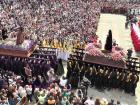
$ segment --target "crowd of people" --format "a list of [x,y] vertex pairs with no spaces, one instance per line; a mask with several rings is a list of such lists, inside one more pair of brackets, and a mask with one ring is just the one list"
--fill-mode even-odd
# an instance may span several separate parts
[[95,35],[96,33],[97,28],[101,12],[110,13],[114,13],[125,14],[127,13],[129,9],[135,8],[139,8],[139,4],[138,3],[128,2],[117,1],[111,0],[113,1],[87,0],[51,0],[53,1],[47,0],[33,0],[35,1],[27,0],[21,0],[23,1],[17,0],[4,0],[0,1],[0,21],[1,19],[0,24],[1,25],[0,30],[4,29],[7,30],[8,37],[13,37],[17,28],[19,27],[23,27],[27,38],[42,40],[46,37],[49,38],[59,37],[63,38],[67,36],[72,36],[77,35],[77,34],[81,36],[86,35]]
[[[26,38],[28,38],[40,41],[41,43],[43,39],[48,39],[59,38],[60,42],[64,43],[68,48],[72,47],[66,45],[71,45],[72,41],[70,40],[75,40],[75,38],[79,37],[79,40],[84,39],[91,35],[96,35],[96,32],[101,12],[110,13],[115,13],[126,14],[129,9],[136,8],[140,6],[136,3],[117,1],[111,0],[113,1],[109,1],[103,0],[105,1],[95,0],[56,0],[51,1],[49,0],[33,0],[35,1],[25,0],[21,1],[17,0],[4,0],[0,2],[0,26],[1,24],[0,29],[2,32],[0,32],[2,35],[4,31],[5,32],[4,39],[8,37],[12,37],[16,36],[17,28],[19,27],[23,27]],[[51,42],[46,42],[49,43]]]
[[[91,86],[95,86],[98,89],[113,89],[111,88],[123,90],[127,93],[129,93],[133,95],[135,95],[135,90],[137,86],[137,82],[139,81],[139,73],[134,71],[125,70],[114,68],[99,65],[95,65],[81,61],[71,60],[68,63],[67,69],[68,69],[67,77],[73,87],[74,86],[76,89],[78,86],[79,81],[84,80],[82,79],[86,77],[91,83]],[[78,73],[78,77],[77,75]]]
[[[62,61],[54,57],[54,55],[50,55],[47,57],[43,56],[43,54],[38,54],[37,56],[37,53],[32,55],[33,59],[16,57],[11,57],[1,56],[1,57],[0,61],[2,65],[0,65],[1,70],[0,81],[0,91],[1,95],[0,100],[0,104],[7,105],[16,105],[23,97],[27,97],[30,103],[31,104],[35,103],[41,105],[50,105],[54,104],[61,105],[70,105],[68,104],[75,105],[83,105],[83,104],[87,105],[91,104],[100,105],[109,105],[109,103],[116,104],[113,100],[110,102],[105,99],[106,98],[101,99],[93,97],[88,98],[87,93],[87,86],[84,82],[86,81],[83,78],[83,83],[77,83],[81,85],[77,85],[76,81],[80,82],[78,78],[74,80],[74,77],[79,77],[75,75],[77,74],[69,74],[69,70],[68,69],[67,77],[62,76],[64,73],[64,69],[62,63]],[[47,59],[48,62],[43,66],[44,63],[43,60]],[[74,75],[73,79],[69,79],[69,75],[70,76]],[[119,101],[117,101],[117,105],[121,105]],[[39,53],[41,51],[35,51]]]
[[[0,56],[0,104],[5,105],[15,105],[25,96],[27,97],[30,103],[34,102],[40,105],[84,105],[119,105],[121,104],[118,100],[116,104],[113,99],[109,103],[106,98],[101,99],[93,97],[88,97],[87,91],[89,86],[94,86],[98,89],[105,89],[118,88],[128,93],[135,95],[135,89],[139,80],[138,73],[134,72],[130,72],[125,70],[117,70],[113,68],[105,67],[94,65],[87,64],[80,62],[72,61],[68,61],[67,68],[67,73],[66,77],[63,76],[64,72],[64,68],[61,59],[57,60],[57,55],[54,53],[45,53],[48,51],[36,51],[37,54],[33,54],[28,58],[15,57],[5,56]],[[16,33],[18,27],[22,27],[24,31],[25,35],[28,39],[33,39],[42,42],[42,46],[54,48],[62,48],[68,50],[74,49],[74,47],[83,49],[89,40],[90,40],[88,36],[93,35],[95,36],[101,12],[104,12],[125,14],[129,8],[134,8],[140,5],[129,3],[122,3],[114,1],[114,0],[110,2],[106,1],[92,0],[0,0],[0,30],[4,40],[8,37],[14,37]]]
[[68,39],[69,38],[65,39],[47,39],[43,40],[42,45],[44,47],[50,47],[60,49],[64,49],[62,50],[67,51],[72,52],[73,48],[79,48],[84,49],[88,41],[86,40],[88,39],[84,40],[84,38],[79,38],[79,39],[75,37],[74,39],[76,40]]
[[[52,54],[51,55],[49,51],[48,51],[49,53],[48,54],[44,54],[42,53],[46,51],[42,51],[40,52],[39,50],[37,51],[41,53],[33,54],[32,53],[31,57],[27,58],[14,57],[6,56],[1,56],[0,59],[0,64],[1,62],[0,68],[5,69],[3,70],[9,71],[9,70],[21,76],[24,81],[24,85],[25,84],[29,82],[27,81],[31,79],[30,76],[33,76],[38,77],[36,76],[41,75],[43,79],[43,81],[45,81],[47,73],[51,67],[53,69],[55,73],[61,76],[64,72],[62,65],[62,60],[58,61],[55,54]],[[53,52],[52,50],[51,53],[54,53]]]
[[[47,68],[43,69],[44,68],[39,68],[38,69],[37,64],[33,64],[35,61],[40,62],[38,66],[43,67],[40,65],[44,63],[38,60],[37,58],[43,57],[43,53],[42,55],[33,55],[37,57],[33,61],[30,59],[31,60],[26,60],[22,58],[16,57],[7,57],[1,56],[1,68],[0,88],[1,98],[0,103],[4,105],[15,105],[26,95],[29,101],[31,103],[29,104],[36,103],[40,105],[50,105],[54,104],[61,105],[70,105],[68,104],[75,105],[79,104],[81,105],[85,104],[86,105],[92,104],[99,105],[109,105],[109,103],[114,104],[115,104],[114,100],[111,100],[111,102],[107,101],[105,98],[101,99],[93,97],[88,98],[87,95],[87,90],[85,82],[85,80],[78,86],[79,83],[76,83],[75,80],[79,82],[80,82],[78,78],[74,80],[74,77],[78,77],[76,76],[76,72],[75,70],[75,74],[69,74],[69,69],[68,71],[67,78],[61,75],[65,74],[64,73],[63,69],[64,69],[62,64],[58,64],[56,69],[55,67],[54,69],[54,64],[52,64],[52,66],[47,63]],[[73,79],[69,79],[69,75],[70,76],[74,75]],[[117,105],[121,105],[119,101],[117,101]],[[58,59],[58,62],[62,63],[62,61]],[[18,73],[21,71],[22,69],[22,73]],[[33,71],[39,71],[37,72],[33,73],[35,72]],[[57,59],[54,60],[57,61]]]
[[135,3],[133,3],[133,0],[130,2],[125,2],[124,0],[124,2],[120,0],[119,1],[117,0],[118,1],[114,0],[108,0],[110,1],[104,0],[100,0],[102,1],[98,0],[101,7],[101,12],[106,13],[121,14],[126,15],[130,9],[134,9],[138,8],[139,10],[139,4],[140,6],[139,2]]
[[[44,52],[47,53],[47,51],[38,51],[37,49],[36,54],[31,54],[33,55],[29,58],[11,57],[5,56],[1,56],[0,63],[1,63],[0,68],[5,69],[1,73],[0,85],[1,87],[1,99],[0,103],[2,103],[6,105],[14,105],[22,99],[22,97],[27,96],[28,100],[29,100],[30,104],[35,103],[39,104],[40,105],[50,105],[54,104],[61,105],[70,105],[68,104],[76,105],[78,104],[83,105],[83,104],[87,105],[91,104],[100,105],[106,105],[115,104],[120,105],[120,102],[115,103],[112,99],[110,103],[104,97],[103,99],[92,97],[88,98],[87,92],[88,88],[90,85],[94,85],[98,88],[106,87],[100,84],[105,83],[103,82],[103,78],[101,79],[100,71],[97,71],[99,75],[96,76],[97,77],[93,79],[90,78],[95,76],[91,76],[88,74],[91,74],[90,70],[91,68],[90,67],[88,71],[88,67],[83,64],[81,66],[77,63],[72,63],[72,66],[69,62],[68,65],[68,71],[66,77],[62,76],[64,73],[64,69],[61,60],[58,60],[54,54],[50,54],[49,50],[47,55],[43,54]],[[108,88],[109,87],[111,88],[113,81],[108,83]],[[111,75],[110,79],[114,78],[114,82],[116,77],[112,76]],[[109,74],[114,74],[110,71],[108,70],[106,71],[111,73]],[[81,71],[80,72],[79,67],[81,67]],[[5,93],[5,97],[3,97],[4,92]],[[92,72],[92,75],[95,73],[93,72]],[[79,74],[78,76],[76,75]]]
[[1,73],[0,78],[0,104],[5,105],[16,105],[16,103],[18,103],[21,99],[22,97],[18,95],[21,94],[21,93],[22,92],[17,90],[17,86],[23,83],[23,79],[22,81],[21,76],[14,74],[14,72],[8,71],[6,71],[2,69],[0,69],[0,75]]
[[52,81],[48,80],[48,86],[44,88],[40,87],[35,87],[34,84],[39,83],[41,83],[41,76],[38,76],[38,78],[34,78],[34,76],[30,81],[30,83],[28,83],[25,85],[23,85],[24,80],[23,80],[21,76],[15,74],[14,72],[10,71],[6,71],[1,69],[0,72],[1,72],[0,81],[1,86],[0,93],[0,104],[5,105],[14,105],[19,104],[22,98],[27,96],[27,98],[29,102],[30,105],[34,104],[41,105],[81,105],[85,104],[86,105],[92,104],[99,105],[114,105],[116,102],[116,105],[120,105],[120,103],[119,101],[115,102],[114,100],[108,101],[107,99],[103,98],[102,99],[90,97],[85,96],[82,90],[83,89],[77,88],[79,89],[73,90],[71,89],[70,85],[67,85],[67,81],[68,82],[66,78],[62,77],[59,80],[55,79]]
[[125,3],[136,4],[137,3],[138,5],[139,1],[140,0],[97,0],[98,2],[102,2],[100,1],[105,2],[116,2]]
[[64,37],[68,35],[72,36],[77,33],[81,35],[83,34],[90,35],[95,35],[100,15],[100,10],[99,6],[97,2],[93,0],[50,0],[33,0],[35,1],[27,0],[21,0],[23,1],[17,0],[2,0],[4,1],[0,1],[1,5],[0,6],[0,24],[3,26],[0,28],[6,28],[8,32],[8,36],[13,36],[17,27],[23,27],[26,34],[28,36],[31,38],[37,39],[39,40],[45,37]]

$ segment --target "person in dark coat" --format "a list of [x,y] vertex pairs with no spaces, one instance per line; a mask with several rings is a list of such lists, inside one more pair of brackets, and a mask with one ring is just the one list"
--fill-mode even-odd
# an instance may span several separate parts
[[114,100],[111,99],[111,102],[108,103],[108,105],[115,105]]
[[107,80],[106,81],[107,77],[106,79],[106,73],[107,71],[104,67],[102,75],[102,88],[105,89],[106,88]]
[[117,72],[114,70],[113,70],[110,77],[111,83],[111,87],[116,88],[116,84],[117,76]]
[[58,61],[58,65],[56,73],[58,76],[62,76],[64,74],[64,70],[62,62],[62,59],[59,59]]
[[130,93],[131,89],[130,85],[131,83],[130,75],[132,74],[128,73],[126,76],[125,83],[125,92]]
[[127,56],[129,60],[132,56],[133,51],[131,47],[130,49],[127,50]]
[[90,70],[90,66],[89,63],[85,71],[85,77],[89,79]]
[[96,72],[95,81],[95,86],[98,90],[100,86],[99,85],[99,81],[98,83],[99,79],[99,67]]
[[80,81],[84,79],[83,78],[85,74],[85,64],[83,64],[83,67],[82,65],[80,72],[79,70],[80,76]]
[[33,60],[34,68],[34,72],[36,77],[39,73],[38,74],[38,69],[39,71],[38,66],[39,66],[37,61],[35,60]]
[[92,71],[90,80],[91,82],[91,86],[92,88],[95,84],[95,69],[96,68],[92,67]]
[[4,40],[9,37],[7,35],[7,30],[8,29],[4,28],[2,30],[2,39]]
[[[59,68],[59,71],[62,66],[62,60],[58,60],[58,62],[51,56],[49,56],[50,61],[50,65],[54,70],[56,73],[58,69]],[[59,63],[59,67],[58,66]]]
[[120,71],[117,71],[117,76],[116,80],[117,78],[116,83],[116,88],[119,88],[120,86],[120,80],[119,82],[120,75]]
[[75,66],[72,71],[69,81],[72,87],[72,88],[76,89],[78,87],[79,79],[78,75],[79,71],[78,62],[77,63],[76,61]]
[[46,73],[50,70],[50,66],[49,62],[44,62],[43,65],[43,71],[46,76],[48,74]]
[[137,86],[137,82],[139,81],[139,75],[136,73],[132,73],[131,78],[130,76],[131,80],[131,86],[130,84],[131,88],[131,91],[132,95],[135,95],[135,90]]
[[72,71],[72,65],[70,61],[67,63],[67,79],[69,79],[71,75]]
[[125,75],[126,74],[125,71],[121,71],[119,78],[119,85],[120,89],[124,89],[124,88],[125,83],[124,85]]

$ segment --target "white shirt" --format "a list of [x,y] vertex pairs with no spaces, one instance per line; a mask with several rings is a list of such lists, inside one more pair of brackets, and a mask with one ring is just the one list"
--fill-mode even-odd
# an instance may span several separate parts
[[28,95],[32,94],[32,88],[28,87],[27,86],[26,91]]
[[67,83],[67,79],[64,79],[60,78],[60,83],[59,84],[64,87],[64,85],[65,87]]
[[84,103],[87,103],[89,105],[94,105],[94,100],[87,99]]
[[26,96],[26,90],[22,87],[20,86],[18,90],[19,93],[21,97]]

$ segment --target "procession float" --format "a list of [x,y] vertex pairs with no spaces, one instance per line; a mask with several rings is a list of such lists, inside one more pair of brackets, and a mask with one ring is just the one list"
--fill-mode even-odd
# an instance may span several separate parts
[[126,61],[125,63],[126,54],[125,50],[117,45],[116,43],[116,45],[112,45],[112,34],[111,30],[110,30],[106,40],[106,42],[104,50],[102,50],[102,45],[100,41],[98,42],[95,41],[95,42],[87,44],[87,45],[85,49],[85,54],[83,60],[87,62],[92,63],[103,65],[114,67],[121,68],[126,68]]

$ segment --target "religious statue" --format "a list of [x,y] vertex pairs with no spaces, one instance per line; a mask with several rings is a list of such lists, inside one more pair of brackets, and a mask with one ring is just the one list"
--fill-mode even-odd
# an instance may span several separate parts
[[109,30],[108,35],[106,39],[105,49],[106,51],[110,51],[111,53],[112,49],[112,32],[113,31]]
[[17,33],[17,36],[16,45],[19,45],[23,43],[25,38],[24,31],[23,27],[20,27]]

